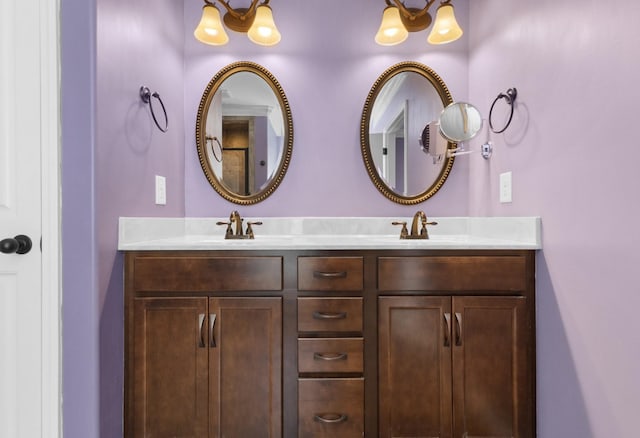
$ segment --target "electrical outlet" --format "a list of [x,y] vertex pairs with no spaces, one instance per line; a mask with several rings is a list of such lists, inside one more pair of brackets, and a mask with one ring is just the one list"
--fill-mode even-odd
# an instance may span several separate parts
[[155,175],[155,201],[156,205],[166,205],[166,177]]
[[511,171],[500,174],[500,190],[499,195],[501,203],[508,203],[512,202],[512,172]]

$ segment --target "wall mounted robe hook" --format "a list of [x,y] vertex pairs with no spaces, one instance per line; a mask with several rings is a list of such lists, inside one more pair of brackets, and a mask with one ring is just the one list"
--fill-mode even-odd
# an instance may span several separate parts
[[[501,133],[505,131],[509,126],[512,120],[513,115],[514,111],[514,106],[517,95],[517,88],[510,88],[504,93],[500,93],[493,102],[490,109],[489,116],[489,123],[491,130],[495,133]],[[499,130],[496,130],[493,125],[492,118],[492,113],[495,105],[500,99],[505,99],[506,103],[510,105],[510,114],[508,120],[503,128]]]
[[[145,104],[149,104],[152,116],[154,121],[156,125],[162,132],[166,132],[168,129],[168,118],[166,110],[164,104],[161,99],[158,93],[156,92],[151,93],[150,89],[144,86],[140,86],[140,96],[142,100]],[[156,117],[154,110],[153,104],[151,99],[152,97],[157,99],[161,106],[165,119],[164,128],[160,125]]]

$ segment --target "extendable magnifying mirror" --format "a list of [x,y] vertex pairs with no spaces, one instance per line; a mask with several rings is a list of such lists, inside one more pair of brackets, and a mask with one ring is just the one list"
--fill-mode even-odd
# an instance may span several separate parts
[[483,123],[481,115],[476,107],[466,102],[454,102],[443,109],[439,119],[439,131],[442,136],[451,142],[456,143],[456,147],[448,152],[450,156],[462,155],[472,153],[472,151],[465,151],[461,143],[469,140],[475,137],[479,132],[482,127]]
[[469,103],[461,102],[455,102],[445,107],[440,116],[440,132],[443,137],[452,142],[457,143],[467,141],[475,137],[479,132],[482,126],[482,118],[478,109]]

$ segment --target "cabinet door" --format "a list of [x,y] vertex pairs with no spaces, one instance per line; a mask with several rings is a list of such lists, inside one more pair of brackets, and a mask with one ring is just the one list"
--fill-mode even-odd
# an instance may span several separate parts
[[133,381],[133,437],[171,437],[175,436],[204,438],[208,436],[208,356],[206,322],[207,298],[145,298],[134,300],[135,321],[133,347],[134,372]]
[[379,437],[451,437],[451,332],[450,328],[451,316],[451,297],[444,297],[407,296],[405,297],[379,297]]
[[453,358],[454,436],[501,438],[505,437],[528,438],[532,436],[532,403],[534,403],[531,385],[533,371],[530,365],[530,353],[527,347],[531,329],[526,312],[526,299],[522,297],[453,297]]
[[211,436],[216,438],[229,437],[280,437],[282,433],[282,313],[281,298],[261,298],[211,298],[209,305],[209,321],[214,321],[210,343],[210,414]]

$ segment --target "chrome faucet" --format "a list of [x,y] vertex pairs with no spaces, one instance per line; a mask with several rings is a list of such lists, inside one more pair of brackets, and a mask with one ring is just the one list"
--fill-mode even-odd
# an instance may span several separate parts
[[[227,227],[225,233],[225,239],[254,239],[254,233],[251,225],[262,225],[262,222],[257,221],[251,222],[247,222],[246,234],[243,234],[243,230],[242,225],[243,220],[237,210],[231,212],[228,222],[219,221],[221,222],[216,222],[217,225],[226,225]],[[235,233],[233,228],[235,224]]]
[[428,231],[426,225],[437,225],[437,222],[428,222],[426,214],[422,211],[418,211],[414,216],[412,222],[410,234],[407,228],[407,221],[395,221],[391,223],[394,225],[402,225],[402,227],[400,235],[400,239],[429,239]]

